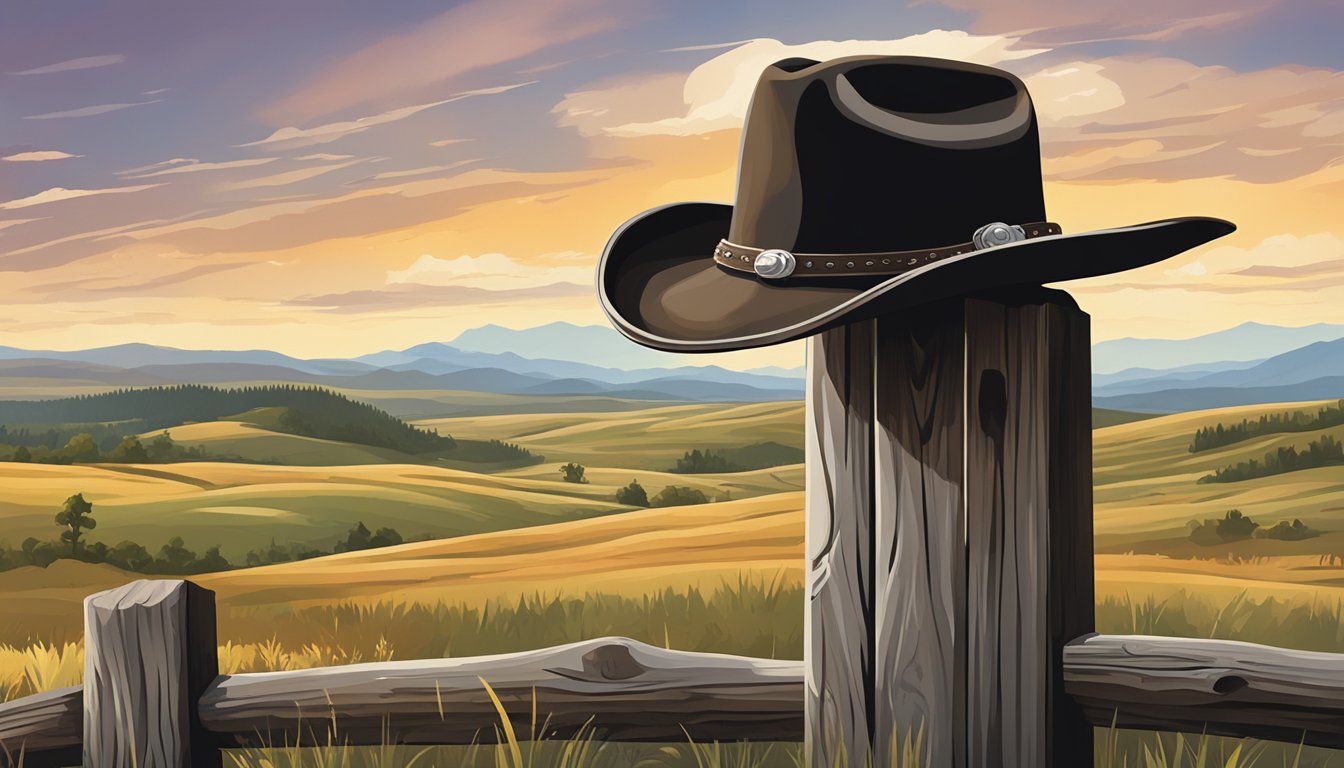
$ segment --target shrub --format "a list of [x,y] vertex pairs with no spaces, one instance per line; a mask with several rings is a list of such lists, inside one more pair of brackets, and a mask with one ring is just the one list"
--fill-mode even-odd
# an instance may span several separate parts
[[700,490],[688,487],[671,485],[664,487],[651,501],[651,507],[665,507],[680,506],[709,503],[709,499]]
[[646,507],[650,507],[650,501],[646,491],[635,479],[630,484],[620,489],[616,492],[616,503],[624,505]]
[[1272,527],[1257,529],[1253,535],[1257,538],[1264,538],[1289,541],[1297,541],[1317,537],[1321,532],[1306,525],[1299,519],[1293,519],[1292,521],[1282,520]]
[[1228,511],[1222,519],[1208,519],[1201,523],[1197,521],[1191,521],[1189,539],[1194,543],[1207,546],[1248,539],[1255,535],[1258,524],[1238,510],[1234,509]]
[[570,462],[560,467],[559,471],[563,476],[565,482],[582,484],[587,482],[585,475],[585,466],[574,462]]

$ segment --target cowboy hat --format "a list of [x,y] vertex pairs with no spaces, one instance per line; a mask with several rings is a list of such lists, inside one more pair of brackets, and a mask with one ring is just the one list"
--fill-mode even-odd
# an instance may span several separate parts
[[824,62],[790,58],[767,67],[759,79],[744,123],[735,204],[692,202],[667,205],[642,213],[621,226],[607,243],[598,266],[598,292],[603,309],[623,335],[649,347],[678,352],[726,351],[782,343],[898,308],[1000,286],[1054,282],[1118,272],[1160,261],[1233,231],[1235,225],[1217,218],[1185,217],[1071,234],[1045,216],[1037,123],[1026,85],[1012,74],[986,66],[931,58],[855,56]]

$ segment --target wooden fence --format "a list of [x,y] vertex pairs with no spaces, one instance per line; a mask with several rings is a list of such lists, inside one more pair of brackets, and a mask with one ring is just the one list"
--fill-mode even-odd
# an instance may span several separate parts
[[[90,597],[85,604],[86,683],[0,705],[0,765],[23,758],[25,767],[81,763],[92,768],[219,767],[222,748],[277,744],[463,744],[493,741],[500,718],[485,688],[488,681],[517,730],[528,734],[534,711],[547,725],[544,738],[565,738],[589,723],[596,739],[654,741],[804,740],[811,765],[889,765],[897,738],[921,730],[928,764],[942,768],[1076,768],[1092,761],[1092,725],[1199,731],[1344,748],[1344,656],[1221,641],[1094,634],[1088,318],[1063,292],[1029,288],[991,297],[954,298],[826,331],[809,341],[807,539],[809,573],[805,661],[780,661],[663,650],[624,639],[605,639],[519,654],[219,676],[213,594],[184,581],[144,581]],[[957,291],[929,283],[930,294]]]
[[[216,665],[212,594],[185,581],[139,581],[86,600],[86,683],[0,704],[0,765],[51,766],[142,766],[146,768],[220,765],[220,749],[275,744],[462,744],[494,742],[500,720],[481,680],[494,688],[518,733],[529,733],[534,699],[539,720],[548,721],[544,738],[572,737],[587,722],[599,739],[653,742],[717,741],[798,741],[804,739],[804,663],[667,650],[622,638],[599,639],[530,652],[483,657],[374,663],[296,671],[202,676]],[[1223,641],[1094,634],[1071,643],[1064,654],[1065,689],[1085,707],[1091,723],[1257,737],[1344,748],[1344,664],[1339,656]]]

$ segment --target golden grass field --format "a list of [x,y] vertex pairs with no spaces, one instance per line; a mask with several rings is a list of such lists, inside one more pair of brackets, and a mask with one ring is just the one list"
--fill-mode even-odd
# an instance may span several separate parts
[[[679,648],[797,657],[801,652],[804,475],[801,465],[705,476],[662,472],[690,448],[731,448],[768,440],[794,445],[801,443],[800,403],[739,405],[669,405],[623,411],[463,415],[418,422],[465,439],[504,439],[548,456],[545,464],[486,474],[408,463],[377,449],[276,434],[239,420],[174,428],[174,439],[218,451],[309,462],[315,466],[277,466],[202,462],[164,465],[0,465],[0,539],[55,535],[51,517],[67,494],[82,491],[95,504],[99,540],[135,539],[152,547],[174,534],[198,549],[220,542],[229,556],[270,541],[330,542],[356,521],[448,538],[309,560],[191,577],[219,596],[221,669],[236,671],[301,668],[381,659],[512,650],[607,634],[622,634]],[[1094,430],[1096,569],[1099,629],[1214,636],[1321,649],[1344,649],[1344,566],[1323,564],[1321,555],[1344,550],[1344,468],[1331,467],[1236,483],[1198,485],[1201,475],[1289,444],[1303,445],[1320,432],[1267,437],[1196,455],[1186,450],[1197,427],[1317,403],[1228,409],[1145,419]],[[81,603],[84,596],[140,577],[111,567],[60,560],[47,569],[26,568],[0,573],[0,699],[76,682],[82,677]],[[1296,516],[1326,533],[1303,542],[1252,540],[1213,547],[1198,547],[1186,539],[1187,521],[1219,516],[1234,506],[1265,525]],[[717,502],[687,507],[638,510],[614,504],[615,491],[635,478],[653,495],[667,484],[695,486]],[[568,460],[587,464],[587,484],[562,483],[558,467]],[[1302,764],[1327,765],[1329,755]]]
[[[574,521],[329,556],[311,560],[195,576],[191,580],[215,591],[221,608],[300,610],[307,607],[349,602],[368,605],[383,602],[432,605],[439,602],[479,604],[524,594],[579,595],[589,592],[637,596],[667,587],[711,589],[744,575],[791,584],[801,583],[803,559],[803,500],[800,491],[712,504],[636,511],[597,519]],[[110,566],[61,560],[46,568],[24,567],[0,575],[0,635],[14,637],[17,617],[34,627],[59,629],[53,636],[78,637],[83,597],[140,578]]]
[[532,413],[441,418],[415,421],[417,425],[461,438],[505,440],[546,456],[549,460],[574,461],[593,466],[662,469],[670,468],[684,452],[697,448],[721,449],[771,441],[801,447],[803,438],[803,404],[797,401],[775,403],[675,405],[620,412]]
[[[770,439],[796,445],[801,440],[801,403],[675,405],[612,413],[544,413],[456,417],[421,423],[467,439],[507,439],[548,455],[548,463],[488,475],[409,463],[301,467],[218,463],[154,465],[0,465],[0,531],[13,547],[27,535],[54,537],[52,516],[67,495],[81,491],[94,503],[99,526],[90,536],[111,543],[130,537],[153,549],[170,535],[182,535],[197,551],[217,542],[232,559],[273,539],[328,545],[359,519],[371,527],[390,525],[409,536],[423,533],[452,538],[199,577],[232,606],[313,605],[342,600],[424,602],[486,599],[529,590],[580,592],[598,587],[638,593],[664,585],[707,584],[745,572],[799,577],[802,554],[802,467],[792,466],[738,473],[679,476],[659,471],[689,447],[734,447]],[[1196,455],[1187,451],[1190,435],[1200,426],[1318,404],[1308,403],[1224,409],[1160,417],[1097,429],[1094,434],[1098,596],[1168,594],[1194,587],[1225,598],[1240,592],[1334,602],[1344,597],[1344,569],[1321,564],[1321,555],[1344,551],[1344,468],[1331,467],[1236,483],[1198,485],[1196,479],[1215,469],[1318,434],[1275,435]],[[47,570],[27,569],[0,574],[0,617],[30,617],[35,628],[88,593],[131,577],[108,567],[59,562]],[[1188,543],[1185,525],[1189,520],[1216,517],[1234,506],[1264,524],[1296,516],[1326,533],[1302,542],[1256,540],[1208,548]],[[633,511],[614,502],[615,491],[635,478],[653,495],[666,484],[690,485],[719,503],[676,509]],[[268,440],[290,451],[318,440],[273,434],[235,421],[179,427],[174,438],[225,441]],[[587,484],[562,483],[558,465],[570,460],[587,463]],[[332,443],[311,450],[377,451]]]

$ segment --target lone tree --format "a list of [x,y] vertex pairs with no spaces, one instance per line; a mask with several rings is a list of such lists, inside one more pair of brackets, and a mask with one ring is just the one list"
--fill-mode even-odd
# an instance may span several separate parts
[[634,479],[630,484],[617,490],[616,495],[616,502],[620,504],[633,506],[648,507],[651,505],[646,490]]
[[586,483],[585,472],[585,466],[574,462],[569,462],[559,468],[560,473],[564,476],[564,481],[572,483]]
[[55,517],[55,523],[68,529],[61,534],[61,539],[70,544],[72,554],[77,553],[79,549],[79,540],[84,530],[90,530],[96,528],[96,522],[92,516],[93,505],[84,499],[81,492],[68,498],[64,503],[64,508]]

